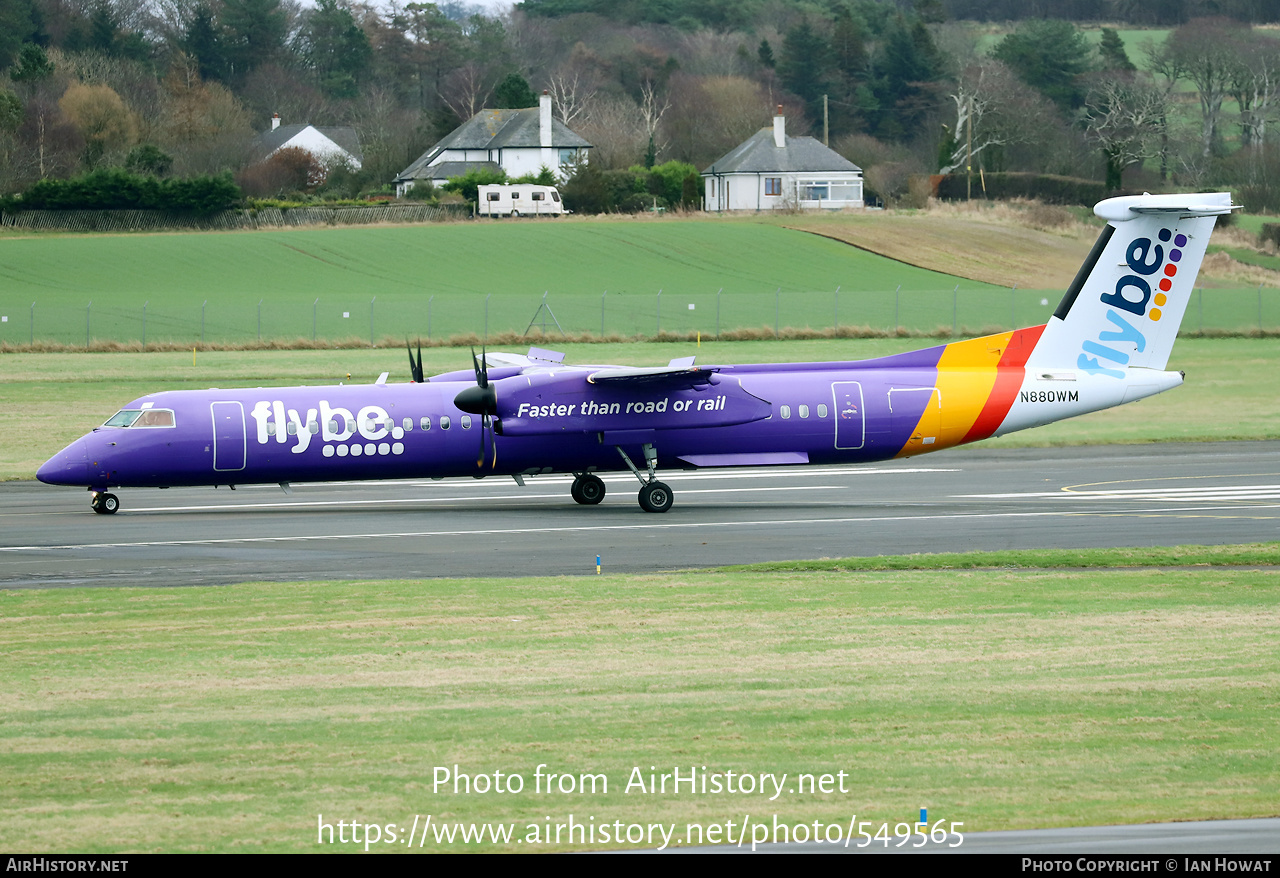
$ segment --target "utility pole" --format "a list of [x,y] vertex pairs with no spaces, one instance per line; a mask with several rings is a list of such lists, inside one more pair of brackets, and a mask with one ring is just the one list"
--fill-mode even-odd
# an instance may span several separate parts
[[966,115],[966,175],[967,181],[966,200],[971,200],[972,166],[972,128],[973,100],[972,95],[968,95],[968,111]]
[[823,130],[824,134],[823,139],[824,146],[829,146],[829,108],[828,95],[824,93],[823,100]]

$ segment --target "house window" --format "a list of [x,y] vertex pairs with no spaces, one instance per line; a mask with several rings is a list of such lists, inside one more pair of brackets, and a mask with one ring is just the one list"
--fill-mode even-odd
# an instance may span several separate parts
[[801,193],[800,196],[802,201],[818,201],[830,199],[829,183],[826,181],[801,181],[800,186]]
[[765,180],[765,196],[780,196],[782,193],[782,178],[778,177],[767,177]]
[[567,165],[573,163],[577,158],[577,150],[573,149],[559,149],[559,162],[561,166]]

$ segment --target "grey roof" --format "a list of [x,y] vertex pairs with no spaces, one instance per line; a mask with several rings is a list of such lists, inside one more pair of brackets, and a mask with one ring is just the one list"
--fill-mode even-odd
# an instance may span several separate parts
[[[251,145],[255,152],[264,157],[283,147],[287,142],[310,126],[309,124],[296,124],[292,125],[281,125],[274,129],[261,133],[254,138]],[[361,163],[363,159],[358,136],[354,128],[348,127],[323,127],[315,126],[316,130]]]
[[[520,109],[486,109],[482,110],[434,145],[397,176],[396,181],[434,177],[434,171],[424,171],[444,150],[486,150],[510,148],[540,148],[540,107]],[[550,147],[568,149],[591,148],[590,144],[553,116]]]
[[500,166],[496,162],[482,161],[468,161],[466,162],[443,162],[425,169],[416,179],[425,179],[444,180],[465,175],[469,171],[478,170],[501,171]]
[[860,168],[812,137],[785,137],[785,146],[781,148],[775,146],[772,126],[762,129],[708,167],[702,174],[789,172],[861,172]]

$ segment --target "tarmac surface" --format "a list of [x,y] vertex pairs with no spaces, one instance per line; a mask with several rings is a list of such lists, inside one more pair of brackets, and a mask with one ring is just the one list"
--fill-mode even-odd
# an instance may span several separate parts
[[601,506],[578,506],[569,497],[569,477],[528,477],[523,488],[508,479],[295,484],[288,496],[277,486],[120,490],[121,511],[113,516],[92,514],[85,491],[20,482],[0,484],[0,588],[133,585],[154,586],[222,584],[248,581],[594,574],[598,555],[605,572],[643,572],[778,560],[950,551],[1244,543],[1280,539],[1280,441],[997,450],[976,447],[867,466],[659,472],[675,493],[674,506],[665,514],[644,513],[635,501],[639,482],[629,474],[605,474],[608,493]]

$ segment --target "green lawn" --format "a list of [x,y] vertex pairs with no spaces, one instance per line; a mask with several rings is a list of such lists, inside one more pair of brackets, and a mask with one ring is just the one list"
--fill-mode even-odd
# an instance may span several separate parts
[[[50,852],[359,850],[363,845],[317,845],[317,821],[397,824],[402,839],[415,815],[442,824],[512,824],[519,839],[552,823],[673,824],[680,839],[690,823],[834,824],[911,822],[927,807],[930,819],[962,822],[964,831],[1274,815],[1280,728],[1274,721],[1280,636],[1275,572],[1277,546],[1195,550],[1193,561],[1234,566],[1064,570],[1059,555],[975,558],[1025,569],[869,571],[775,569],[549,579],[245,584],[231,587],[36,590],[0,592],[0,673],[6,681],[0,730],[0,847]],[[787,774],[780,795],[625,790],[634,777],[704,768],[710,773]],[[441,771],[524,779],[520,793],[469,793],[435,785]],[[604,775],[593,790],[534,792],[539,764],[545,773]],[[831,792],[798,790],[798,774],[832,775]],[[551,845],[505,844],[505,850],[611,848],[562,840]],[[1120,550],[1088,556],[1097,565],[1134,561]]]

